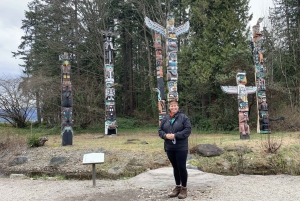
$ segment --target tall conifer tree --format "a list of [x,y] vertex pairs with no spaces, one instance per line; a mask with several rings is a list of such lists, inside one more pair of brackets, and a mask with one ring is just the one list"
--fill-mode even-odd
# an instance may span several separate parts
[[[247,44],[247,37],[249,30],[246,25],[252,16],[248,14],[249,6],[248,7],[249,0],[217,0],[213,1],[207,0],[184,0],[185,5],[189,8],[190,21],[191,25],[191,34],[188,48],[183,49],[181,56],[182,65],[186,67],[180,73],[184,80],[184,73],[186,78],[193,78],[180,81],[178,83],[184,83],[183,88],[187,87],[195,92],[191,94],[188,90],[185,91],[188,101],[191,114],[193,110],[198,111],[198,119],[203,119],[210,118],[211,121],[205,123],[212,129],[214,125],[218,125],[226,118],[220,118],[220,115],[225,117],[224,110],[224,103],[219,102],[223,96],[220,92],[220,84],[235,84],[235,75],[238,69],[251,70],[251,51]],[[238,109],[235,103],[234,105],[234,110]],[[225,97],[223,101],[228,103]],[[234,115],[231,112],[226,115]],[[220,104],[212,104],[217,102]]]

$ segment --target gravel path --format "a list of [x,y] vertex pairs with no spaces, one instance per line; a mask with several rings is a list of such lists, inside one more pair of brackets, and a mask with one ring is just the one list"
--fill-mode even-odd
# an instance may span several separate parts
[[[40,179],[36,180],[28,179],[18,179],[0,178],[0,201],[7,201],[20,200],[27,201],[54,201],[52,200],[61,201],[92,201],[97,200],[110,201],[117,200],[115,201],[125,200],[123,201],[148,200],[156,201],[165,200],[179,200],[176,198],[168,198],[167,195],[173,186],[172,168],[168,167],[148,171],[128,180],[119,180],[115,181],[97,180],[94,188],[91,181],[87,180],[83,181],[71,180],[56,181]],[[198,200],[205,201],[211,200],[216,201],[271,201],[291,201],[300,200],[300,176],[278,175],[269,176],[251,175],[227,176],[217,175],[189,169],[188,194],[186,201]]]

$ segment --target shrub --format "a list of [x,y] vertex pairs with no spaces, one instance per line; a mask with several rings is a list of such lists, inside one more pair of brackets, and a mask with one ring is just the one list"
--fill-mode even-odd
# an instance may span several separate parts
[[270,118],[275,119],[280,118],[278,117],[283,116],[285,119],[282,121],[270,121],[271,131],[293,131],[291,132],[299,131],[300,127],[300,119],[298,113],[298,108],[296,107],[292,108],[289,106],[283,106],[269,111]]
[[263,135],[261,135],[261,146],[266,153],[276,153],[280,148],[282,144],[282,137],[279,141],[275,136],[271,137],[269,133],[268,135],[267,133],[265,141],[264,139],[263,141]]
[[38,147],[39,145],[39,136],[37,135],[31,135],[27,137],[27,145],[30,147]]
[[138,119],[134,118],[128,118],[130,117],[124,118],[124,117],[122,118],[118,118],[117,120],[118,126],[119,128],[128,129],[138,127],[140,126],[140,123]]

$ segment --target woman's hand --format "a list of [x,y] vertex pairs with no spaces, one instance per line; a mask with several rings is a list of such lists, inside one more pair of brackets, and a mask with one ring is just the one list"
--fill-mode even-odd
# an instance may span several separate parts
[[166,139],[173,140],[175,136],[175,135],[171,133],[167,133],[169,134],[166,134]]

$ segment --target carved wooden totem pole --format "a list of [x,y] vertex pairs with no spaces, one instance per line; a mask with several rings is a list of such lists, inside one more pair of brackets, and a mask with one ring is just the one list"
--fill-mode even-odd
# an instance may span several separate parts
[[271,132],[269,126],[269,120],[268,107],[266,97],[266,90],[264,73],[265,71],[263,64],[263,56],[261,48],[263,38],[263,34],[260,31],[260,23],[262,22],[263,18],[259,18],[257,22],[257,24],[252,27],[253,33],[253,41],[254,45],[253,56],[255,68],[255,73],[256,85],[258,89],[256,93],[257,97],[257,108],[258,112],[257,125],[257,133],[266,134],[270,133]]
[[63,63],[61,67],[61,80],[62,90],[61,99],[62,105],[61,109],[62,117],[61,131],[62,139],[62,145],[64,146],[68,145],[72,145],[73,139],[73,128],[72,111],[73,107],[72,96],[71,72],[71,68],[69,60],[69,56],[68,53],[64,53],[61,57],[61,59]]
[[155,32],[154,38],[154,42],[156,57],[156,63],[157,79],[157,83],[158,87],[157,88],[153,88],[152,90],[158,93],[158,102],[159,120],[159,125],[160,123],[160,122],[166,114],[166,104],[164,92],[164,86],[163,69],[163,65],[162,46],[162,42],[161,35],[157,32]]
[[[178,73],[177,70],[178,69],[177,64],[177,52],[178,50],[177,37],[182,34],[187,32],[189,29],[189,22],[186,23],[175,28],[175,21],[173,13],[170,13],[167,18],[166,23],[167,24],[166,28],[157,23],[152,21],[147,17],[145,17],[145,24],[151,29],[155,31],[155,46],[157,39],[157,35],[162,34],[166,39],[166,57],[167,63],[166,61],[167,73],[167,81],[168,91],[167,98],[168,102],[173,99],[178,100],[179,98],[177,88]],[[158,98],[159,120],[161,120],[166,114],[166,109],[164,97],[164,91],[163,93],[164,88],[162,68],[162,63],[158,62],[159,58],[158,56],[161,51],[159,51],[159,46],[155,47],[156,55],[156,62],[157,76],[158,88],[154,89],[159,93]],[[161,50],[161,44],[160,47]]]
[[238,72],[236,76],[236,78],[237,86],[221,86],[222,91],[223,91],[228,94],[238,94],[238,102],[239,116],[238,114],[239,120],[239,125],[240,139],[249,139],[250,137],[250,130],[249,126],[247,122],[249,121],[248,114],[249,109],[248,106],[248,102],[247,95],[255,93],[257,89],[257,87],[247,86],[248,87],[245,86],[247,82],[246,76],[246,72]]
[[113,134],[117,134],[117,127],[118,127],[116,119],[116,115],[115,96],[115,88],[113,88],[117,85],[114,83],[114,66],[113,51],[113,47],[112,38],[114,34],[110,31],[102,31],[102,35],[103,34],[105,38],[104,43],[104,64],[105,86],[105,134],[109,135]]

